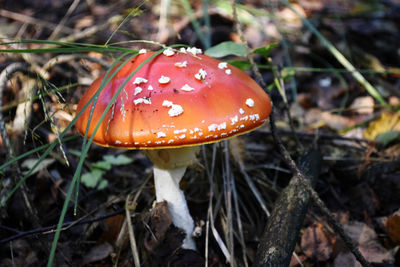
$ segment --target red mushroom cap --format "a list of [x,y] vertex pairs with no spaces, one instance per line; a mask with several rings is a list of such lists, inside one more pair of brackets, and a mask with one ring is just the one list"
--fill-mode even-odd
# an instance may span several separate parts
[[[214,142],[250,131],[262,125],[267,119],[271,110],[271,103],[269,97],[255,81],[244,72],[235,67],[207,56],[197,54],[189,49],[184,52],[178,52],[168,48],[164,53],[157,56],[144,65],[128,82],[117,97],[115,103],[106,115],[94,137],[94,142],[103,146],[147,149],[180,147]],[[89,138],[93,133],[94,129],[101,115],[113,96],[127,78],[140,64],[155,52],[138,54],[132,61],[127,63],[102,90],[97,101],[88,133]],[[77,109],[77,114],[97,91],[103,78],[104,74],[93,82],[81,99]],[[91,104],[77,120],[76,126],[81,135],[85,132],[91,108]]]

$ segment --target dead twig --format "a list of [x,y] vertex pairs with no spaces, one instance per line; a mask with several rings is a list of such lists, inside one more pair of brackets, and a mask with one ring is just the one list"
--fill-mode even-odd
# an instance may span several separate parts
[[[49,227],[43,227],[23,232],[6,226],[0,225],[0,229],[1,229],[12,232],[17,233],[17,234],[4,239],[0,240],[0,244],[4,244],[21,238],[25,238],[33,235],[53,233],[56,229],[58,225],[47,226]],[[81,218],[74,221],[68,222],[64,222],[62,227],[66,230],[74,226],[91,223],[104,220],[108,218],[113,217],[117,215],[121,214],[125,211],[122,209],[120,209],[116,211],[111,213],[102,215],[95,217],[82,220]]]
[[[286,188],[281,193],[275,204],[274,209],[268,220],[267,225],[257,251],[255,262],[255,266],[288,266],[291,260],[292,256],[308,207],[310,200],[310,194],[301,184],[301,180],[294,177]],[[322,161],[322,155],[316,150],[311,150],[304,155],[300,161],[301,168],[307,175],[309,185],[315,184],[320,172]]]
[[74,0],[72,4],[71,4],[63,18],[61,20],[53,31],[48,39],[52,41],[65,26],[64,24],[79,4],[80,0]]

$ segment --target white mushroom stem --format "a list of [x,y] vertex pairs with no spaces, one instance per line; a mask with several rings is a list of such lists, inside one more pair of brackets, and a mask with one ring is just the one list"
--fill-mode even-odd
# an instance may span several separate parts
[[183,191],[179,188],[179,184],[186,170],[187,166],[196,162],[196,154],[199,150],[199,146],[191,146],[193,147],[188,147],[165,149],[156,149],[143,151],[154,164],[154,179],[157,202],[166,201],[168,209],[171,215],[172,221],[175,226],[184,230],[186,235],[182,245],[183,248],[188,249],[197,250],[192,235],[194,228],[194,222],[190,214]]
[[187,167],[186,166],[170,169],[161,169],[157,167],[154,167],[154,179],[156,195],[156,201],[158,202],[167,201],[168,205],[168,209],[171,215],[172,221],[175,226],[184,230],[186,235],[182,245],[183,248],[188,249],[196,250],[196,246],[192,237],[192,233],[194,228],[194,222],[190,214],[183,191],[179,187],[179,183],[184,174]]

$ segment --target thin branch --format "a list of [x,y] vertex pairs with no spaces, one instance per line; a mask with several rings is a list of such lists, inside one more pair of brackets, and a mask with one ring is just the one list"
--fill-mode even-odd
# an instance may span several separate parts
[[[58,225],[47,226],[49,227],[43,227],[23,232],[15,229],[0,225],[1,229],[18,233],[17,235],[14,235],[4,239],[0,240],[0,244],[3,244],[21,238],[39,234],[47,234],[52,233],[56,230],[57,226]],[[74,221],[68,222],[64,222],[62,226],[63,230],[67,230],[74,226],[78,225],[91,223],[94,222],[103,220],[124,213],[124,209],[120,209],[116,211],[108,214],[101,215],[96,217],[85,219],[84,220],[78,219]]]

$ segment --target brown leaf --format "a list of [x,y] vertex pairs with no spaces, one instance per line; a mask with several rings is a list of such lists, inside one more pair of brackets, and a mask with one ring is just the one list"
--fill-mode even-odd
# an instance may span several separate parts
[[145,245],[147,250],[152,251],[159,245],[164,238],[166,233],[172,222],[171,216],[167,208],[167,204],[164,200],[164,202],[156,203],[155,207],[151,210],[148,224],[149,224],[151,232],[150,232],[145,240]]
[[293,3],[291,7],[292,8],[284,8],[280,11],[278,12],[277,17],[281,18],[281,23],[283,23],[289,27],[292,28],[301,28],[303,24],[301,20],[297,14],[292,11],[292,9],[293,9],[304,17],[306,17],[306,14],[303,8],[299,5],[295,3]]
[[75,28],[81,30],[81,29],[89,27],[93,25],[94,20],[93,16],[88,15],[81,18],[77,19],[75,26]]
[[386,222],[386,226],[388,234],[390,238],[395,244],[400,245],[400,215],[398,214],[394,214],[394,215],[388,218]]
[[125,215],[120,214],[109,218],[107,218],[105,222],[107,227],[105,231],[102,234],[99,241],[101,243],[105,242],[114,243],[118,237],[118,235],[121,230],[121,228],[125,218]]
[[[367,261],[377,263],[385,263],[389,264],[394,262],[393,252],[385,249],[377,242],[373,242],[367,246],[363,245],[359,247],[361,254],[365,257]],[[356,259],[354,255],[350,252],[342,252],[337,255],[334,261],[334,267],[350,266],[353,267],[363,267]]]
[[[343,226],[346,232],[357,245],[361,253],[366,259],[368,261],[378,263],[384,263],[382,262],[390,263],[394,263],[394,257],[393,252],[386,249],[379,243],[377,235],[375,231],[370,227],[366,224],[361,222],[349,222]],[[336,259],[335,261],[335,266],[341,266],[336,264]],[[355,265],[349,265],[352,266],[358,266],[357,264]],[[343,266],[349,266],[347,265],[340,265]],[[347,258],[350,256],[346,256]]]
[[360,245],[359,249],[361,253],[366,259],[366,260],[370,262],[381,263],[394,263],[394,257],[393,252],[386,249],[376,240],[373,241],[375,242],[369,242],[371,243]]
[[337,212],[333,212],[335,218],[339,223],[343,225],[344,224],[348,222],[349,220],[349,212],[347,211],[341,211]]
[[174,255],[178,251],[182,244],[185,234],[181,229],[174,226],[171,219],[171,216],[168,210],[166,201],[160,202],[155,205],[149,214],[145,215],[144,219],[142,220],[145,225],[146,233],[144,244],[145,248],[152,254],[159,257],[163,260]]
[[377,236],[376,232],[370,227],[366,224],[361,222],[351,221],[353,222],[348,222],[347,224],[343,225],[343,227],[346,232],[354,242],[358,245],[360,245],[376,240]]
[[353,120],[349,118],[327,112],[323,112],[322,110],[315,108],[313,108],[308,111],[305,116],[305,122],[307,125],[311,125],[313,127],[317,127],[326,126],[334,130],[339,131],[349,127],[354,126],[356,122]]
[[301,238],[301,246],[304,254],[311,258],[315,257],[320,261],[325,261],[329,259],[332,253],[333,249],[332,242],[329,236],[325,232],[322,224],[318,223],[314,223],[314,224],[306,228]]
[[361,97],[358,97],[352,102],[351,107],[354,111],[355,112],[359,114],[372,114],[374,110],[374,101],[372,97],[370,96],[365,96]]

